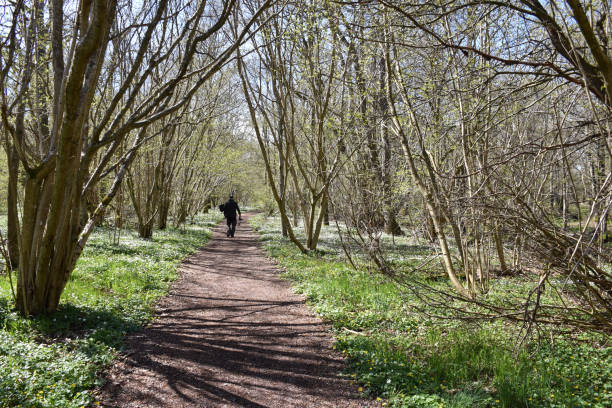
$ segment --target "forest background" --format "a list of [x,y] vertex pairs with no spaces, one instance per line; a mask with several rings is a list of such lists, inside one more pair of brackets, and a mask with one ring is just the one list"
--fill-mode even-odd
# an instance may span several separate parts
[[[277,230],[267,247],[339,332],[339,344],[352,360],[355,377],[372,393],[407,406],[440,403],[514,406],[607,404],[611,398],[609,337],[612,329],[612,137],[611,132],[612,70],[610,2],[603,0],[540,1],[536,0],[415,2],[375,0],[361,2],[258,0],[197,2],[97,0],[77,2],[22,0],[3,3],[0,79],[3,148],[0,188],[3,223],[3,318],[6,331],[35,343],[41,334],[75,332],[73,324],[54,328],[54,315],[76,305],[67,293],[79,275],[98,283],[80,291],[89,309],[88,291],[109,291],[82,271],[88,256],[135,242],[156,246],[156,238],[200,229],[204,214],[234,192],[240,202],[261,208],[270,218],[255,222],[265,235]],[[423,378],[408,381],[410,371],[387,365],[391,355],[413,357]],[[6,382],[9,406],[22,391],[35,405],[38,385],[23,390]],[[139,290],[145,311],[153,301],[145,288],[160,276],[150,275]],[[362,372],[364,354],[380,353],[382,363]],[[111,355],[125,329],[121,322],[112,341],[100,339]],[[569,361],[578,349],[587,363],[582,369]],[[443,343],[448,349],[445,362],[431,360]],[[325,264],[322,276],[305,267],[313,262]],[[319,285],[334,275],[339,287]],[[399,384],[390,378],[390,369],[398,371]],[[106,268],[99,265],[89,272],[95,275]],[[511,360],[521,362],[513,372]]]

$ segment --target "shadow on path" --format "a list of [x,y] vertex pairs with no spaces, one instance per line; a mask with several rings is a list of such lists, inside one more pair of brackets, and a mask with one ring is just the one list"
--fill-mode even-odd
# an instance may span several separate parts
[[376,403],[361,399],[352,385],[338,375],[345,368],[342,358],[331,350],[332,342],[325,325],[311,313],[303,303],[303,299],[292,292],[287,282],[280,280],[276,269],[262,254],[255,233],[244,223],[236,231],[236,238],[226,238],[224,226],[216,227],[210,244],[182,264],[180,279],[160,305],[157,319],[144,330],[129,336],[126,356],[107,374],[108,383],[102,391],[103,405],[109,407],[284,407],[373,407]]

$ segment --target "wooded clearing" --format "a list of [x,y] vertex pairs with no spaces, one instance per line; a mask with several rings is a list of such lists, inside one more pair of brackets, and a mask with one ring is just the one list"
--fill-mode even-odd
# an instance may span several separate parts
[[[324,319],[330,322],[353,370],[367,339],[372,350],[415,356],[430,388],[416,382],[387,387],[353,371],[364,392],[398,406],[606,406],[611,403],[612,255],[612,3],[608,0],[409,1],[173,0],[16,0],[0,2],[0,125],[4,154],[0,154],[0,324],[0,373],[14,375],[27,360],[11,360],[12,341],[57,346],[59,354],[71,352],[59,339],[81,336],[79,318],[90,331],[105,295],[116,307],[105,316],[112,320],[134,300],[144,312],[127,330],[122,322],[103,342],[105,360],[84,362],[92,376],[79,393],[66,390],[64,403],[38,401],[39,383],[0,382],[0,406],[76,406],[91,404],[97,368],[109,366],[126,333],[148,323],[154,304],[176,277],[176,264],[208,239],[209,224],[223,219],[217,207],[233,195],[240,205],[263,213],[254,223],[273,238],[267,248]],[[497,381],[508,366],[482,367],[446,378],[444,372],[474,363],[479,356],[453,360],[462,344],[472,351],[489,342],[491,360],[522,362],[509,378],[531,378],[531,384]],[[112,262],[136,262],[159,250],[169,263],[152,274],[124,271]],[[543,380],[528,356],[558,361],[567,380]],[[585,346],[585,371],[577,375],[560,349],[568,353]],[[411,336],[422,344],[447,344],[446,361],[432,361],[433,349],[403,340]],[[597,367],[605,367],[597,391],[578,378],[602,375]],[[321,263],[324,273],[294,270],[295,262],[302,266]],[[64,326],[55,327],[56,318],[75,308]],[[375,339],[380,330],[394,336]]]

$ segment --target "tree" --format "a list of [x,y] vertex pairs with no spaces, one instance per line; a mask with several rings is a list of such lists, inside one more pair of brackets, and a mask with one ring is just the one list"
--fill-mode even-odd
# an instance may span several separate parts
[[[494,241],[500,264],[505,264],[503,232],[516,234],[515,251],[528,257],[514,264],[520,269],[528,262],[538,265],[539,281],[523,298],[503,309],[487,304],[490,311],[508,316],[523,308],[522,319],[514,315],[511,319],[564,324],[609,331],[611,275],[600,266],[611,261],[601,244],[593,245],[607,221],[601,218],[610,206],[610,181],[610,172],[606,170],[610,147],[607,43],[610,36],[602,23],[608,10],[591,1],[592,16],[587,19],[581,2],[567,1],[567,9],[552,1],[544,8],[538,1],[494,2],[451,2],[438,9],[429,4],[409,5],[380,0],[380,4],[394,17],[387,23],[389,50],[386,66],[392,69],[387,88],[393,114],[395,132],[400,138],[411,173],[422,194],[435,227],[447,272],[454,288],[463,298],[486,304],[474,290],[474,284],[488,268],[490,255],[483,256],[488,242]],[[455,106],[444,115],[455,123],[440,129],[446,135],[438,138],[428,122],[434,110],[425,109],[411,66],[407,63],[420,47],[447,55],[451,63],[447,72],[420,75],[453,85],[450,90]],[[546,193],[545,185],[567,179],[572,186],[579,226],[577,233],[559,227],[553,214],[555,192]],[[590,167],[591,180],[599,180],[591,186],[589,220],[597,219],[595,230],[590,232],[582,217],[580,192],[586,193],[588,186],[576,186],[575,173]],[[539,302],[545,284],[556,289],[570,305],[563,315]],[[592,165],[585,167],[577,162],[579,152],[605,151],[607,146],[608,157],[589,155]],[[567,100],[566,94],[578,97],[583,86],[583,107]],[[554,98],[564,98],[566,112],[559,116]],[[420,32],[426,40],[417,43],[404,33]],[[574,287],[559,286],[551,280],[552,275],[565,282],[571,279]],[[455,253],[445,235],[449,229],[455,237]],[[465,281],[458,275],[457,264],[465,269]],[[496,31],[491,30],[489,19],[496,21]],[[519,20],[526,29],[514,30]],[[437,139],[437,148],[429,143]],[[380,260],[383,269],[389,265]],[[438,88],[437,93],[448,94]]]
[[[62,291],[95,224],[112,200],[139,148],[149,140],[143,129],[184,107],[195,92],[223,66],[247,35],[250,28],[272,1],[263,1],[232,40],[198,65],[194,65],[194,56],[203,51],[204,46],[218,40],[228,20],[237,10],[237,1],[231,0],[219,4],[206,2],[194,4],[177,0],[145,1],[138,5],[118,0],[96,0],[81,2],[79,8],[66,14],[67,7],[62,0],[54,0],[49,4],[38,0],[31,2],[17,2],[12,6],[13,26],[2,66],[8,73],[3,76],[2,126],[8,130],[25,173],[23,214],[19,227],[19,270],[17,306],[23,314],[32,315],[56,310]],[[115,169],[119,169],[109,189],[86,220],[82,219],[82,199]],[[137,135],[121,157],[116,154],[123,141],[135,131]],[[177,91],[188,79],[189,86],[177,100]],[[151,86],[153,74],[165,79]]]
[[[280,211],[284,228],[292,241],[304,252],[316,249],[322,225],[328,217],[329,188],[351,157],[354,150],[347,152],[334,115],[338,86],[337,75],[342,68],[339,56],[338,19],[338,7],[324,0],[297,8],[287,8],[283,14],[279,13],[254,41],[257,56],[247,64],[243,58],[239,60],[240,73],[246,101],[268,172],[267,177]],[[296,226],[299,212],[303,220],[305,243],[299,242],[289,220],[289,210],[292,210]],[[277,155],[279,165],[278,184],[276,180],[273,160]],[[269,79],[263,87],[257,77]]]

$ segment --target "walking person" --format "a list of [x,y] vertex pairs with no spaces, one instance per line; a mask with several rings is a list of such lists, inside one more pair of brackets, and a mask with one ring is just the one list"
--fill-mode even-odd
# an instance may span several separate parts
[[238,212],[239,216],[238,220],[241,220],[241,212],[237,202],[233,200],[233,195],[230,195],[229,200],[224,204],[220,208],[223,212],[227,222],[228,229],[226,233],[227,237],[234,237],[234,235],[237,223],[236,212]]

